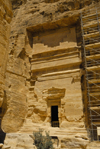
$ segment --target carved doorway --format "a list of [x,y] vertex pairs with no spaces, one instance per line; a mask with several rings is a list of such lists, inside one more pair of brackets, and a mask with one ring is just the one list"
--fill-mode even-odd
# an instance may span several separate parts
[[51,106],[51,126],[54,127],[59,127],[59,123],[58,112],[58,106]]

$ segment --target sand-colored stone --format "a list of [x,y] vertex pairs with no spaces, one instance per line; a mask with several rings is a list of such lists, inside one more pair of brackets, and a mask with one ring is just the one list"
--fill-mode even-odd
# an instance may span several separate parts
[[6,110],[6,105],[5,107],[6,100],[5,95],[6,97],[5,84],[7,63],[9,48],[9,43],[10,31],[11,27],[10,29],[10,24],[12,17],[12,8],[10,0],[0,0],[0,147],[1,149],[3,145],[2,142],[3,144],[3,139],[4,135],[2,130],[1,127],[1,120]]
[[1,0],[0,3],[0,107],[2,106],[4,95],[4,84],[5,80],[4,82],[5,78],[6,66],[8,54],[9,37],[10,33],[10,24],[12,16],[11,5],[10,0],[6,1],[8,0]]

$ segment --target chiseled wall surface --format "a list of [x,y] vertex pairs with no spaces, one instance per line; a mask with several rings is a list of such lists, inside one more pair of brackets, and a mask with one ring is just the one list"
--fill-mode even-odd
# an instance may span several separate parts
[[[38,98],[37,105],[41,103],[40,114],[39,111],[36,114],[35,110],[32,116],[31,114],[32,120],[34,122],[44,122],[44,120],[46,124],[46,119],[47,119],[45,115],[50,115],[50,118],[49,123],[51,123],[51,107],[52,106],[54,101],[54,105],[58,105],[58,101],[60,98],[60,105],[58,112],[59,114],[60,127],[65,127],[67,128],[73,125],[79,127],[79,125],[82,125],[83,119],[83,111],[82,102],[81,81],[81,74],[80,65],[82,61],[80,55],[80,51],[78,46],[77,45],[76,35],[75,28],[70,28],[66,27],[68,28],[64,28],[56,30],[40,33],[33,37],[33,46],[32,53],[33,57],[32,59],[31,66],[32,76],[36,75],[36,81],[34,87],[34,91]],[[56,88],[51,90],[55,93],[55,96],[51,98],[53,99],[45,102],[45,96],[50,96],[45,93],[45,92],[49,90],[51,88]],[[65,92],[62,99],[60,97],[60,92],[56,93],[55,89],[58,89],[65,89]],[[36,103],[35,101],[33,102],[34,106],[29,106],[34,109]],[[48,102],[50,102],[51,106],[48,106]],[[40,57],[38,57],[38,54],[40,54]],[[30,98],[29,101],[30,103]],[[83,126],[84,128],[84,123]]]
[[0,108],[1,106],[3,101],[4,91],[5,74],[7,61],[8,53],[9,42],[10,30],[10,24],[12,16],[12,9],[10,0],[1,0],[0,3]]

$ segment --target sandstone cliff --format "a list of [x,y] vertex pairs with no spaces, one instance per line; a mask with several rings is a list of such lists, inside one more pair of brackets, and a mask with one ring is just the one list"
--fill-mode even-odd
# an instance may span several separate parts
[[6,110],[6,97],[5,86],[6,70],[8,55],[9,44],[10,28],[10,24],[12,16],[12,9],[11,5],[10,0],[1,0],[0,3],[0,143],[3,143],[4,139],[4,135],[1,129],[1,119],[3,116]]
[[8,1],[4,0],[6,1],[1,1],[0,16],[0,25],[1,23],[0,30],[0,106],[1,108],[3,98],[4,96],[4,85],[5,73],[7,60],[8,52],[8,47],[9,43],[8,40],[9,42],[10,29],[11,15],[12,17],[11,5],[10,1]]

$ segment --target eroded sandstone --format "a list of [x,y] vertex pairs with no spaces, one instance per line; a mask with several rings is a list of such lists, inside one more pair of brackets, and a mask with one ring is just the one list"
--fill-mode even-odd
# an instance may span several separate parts
[[[10,0],[1,0],[0,3],[0,143],[3,143],[5,134],[4,133],[1,129],[1,119],[3,116],[6,110],[6,100],[5,96],[6,96],[5,86],[6,70],[7,61],[8,57],[9,48],[9,44],[10,28],[10,24],[12,17],[12,9],[11,5]],[[0,144],[0,148],[1,147],[4,145]]]
[[0,106],[1,108],[4,96],[4,83],[5,75],[6,67],[8,52],[8,45],[9,41],[8,43],[10,32],[10,25],[12,14],[10,1],[5,1],[7,0],[3,1],[1,0],[0,11],[0,23],[1,21],[0,26]]

